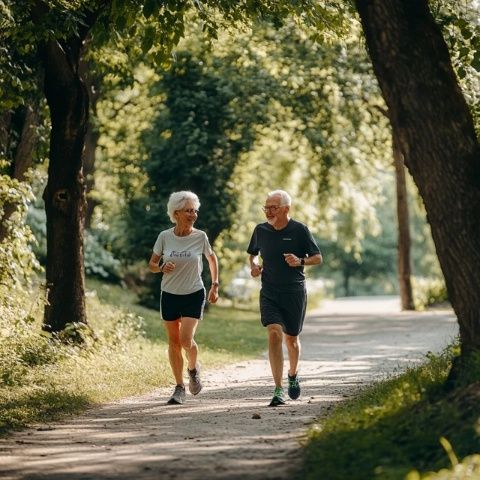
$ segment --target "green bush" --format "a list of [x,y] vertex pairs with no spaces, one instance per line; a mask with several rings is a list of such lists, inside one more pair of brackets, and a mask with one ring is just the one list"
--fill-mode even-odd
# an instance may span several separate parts
[[0,385],[21,385],[26,377],[31,366],[51,363],[59,359],[59,349],[48,338],[41,333],[39,322],[35,321],[34,315],[40,305],[37,300],[31,303],[25,301],[25,297],[41,299],[41,295],[29,294],[19,286],[12,288],[4,286],[0,286],[0,332],[2,340],[0,344]]
[[[6,236],[0,244],[0,285],[14,286],[26,281],[39,266],[31,247],[35,240],[31,230],[24,222],[28,206],[33,199],[33,194],[29,185],[25,182],[21,182],[8,176],[0,174],[0,217]],[[7,211],[11,212],[5,219],[4,215]]]
[[443,279],[435,278],[414,277],[412,283],[415,307],[419,310],[422,310],[430,306],[443,303],[448,302],[448,295],[445,283]]
[[[84,253],[84,261],[85,271],[87,275],[113,282],[118,282],[121,278],[121,266],[120,262],[103,244],[101,240],[95,231],[85,230]],[[27,222],[36,240],[33,250],[36,256],[43,265],[46,261],[47,240],[46,242],[46,215],[43,209],[36,206],[31,206],[28,211]]]
[[120,261],[115,258],[111,252],[106,249],[94,232],[90,231],[85,231],[85,252],[84,261],[86,274],[102,279],[116,282],[121,279],[121,268]]

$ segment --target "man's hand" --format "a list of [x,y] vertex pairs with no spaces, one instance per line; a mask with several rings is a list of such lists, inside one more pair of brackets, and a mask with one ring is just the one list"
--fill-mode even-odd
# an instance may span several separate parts
[[252,264],[251,267],[251,275],[252,277],[256,277],[260,276],[262,271],[262,267],[260,265],[256,264]]
[[296,267],[301,266],[301,259],[295,255],[291,253],[283,253],[285,260],[290,267]]

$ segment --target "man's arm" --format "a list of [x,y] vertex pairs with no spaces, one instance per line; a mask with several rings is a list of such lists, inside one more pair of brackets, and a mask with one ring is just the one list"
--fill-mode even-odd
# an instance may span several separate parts
[[262,268],[259,264],[258,261],[258,255],[251,255],[249,256],[249,260],[251,271],[251,276],[253,277],[257,277],[261,274]]
[[302,258],[298,257],[291,253],[285,253],[284,256],[286,261],[290,267],[297,267],[307,265],[320,265],[323,260],[322,256],[320,253],[309,256]]

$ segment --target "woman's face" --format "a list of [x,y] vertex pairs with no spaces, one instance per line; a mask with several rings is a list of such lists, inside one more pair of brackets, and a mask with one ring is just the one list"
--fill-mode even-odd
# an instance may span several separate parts
[[182,225],[193,225],[198,217],[198,211],[195,207],[194,202],[190,200],[188,200],[183,208],[175,212],[175,216],[177,221],[177,224]]

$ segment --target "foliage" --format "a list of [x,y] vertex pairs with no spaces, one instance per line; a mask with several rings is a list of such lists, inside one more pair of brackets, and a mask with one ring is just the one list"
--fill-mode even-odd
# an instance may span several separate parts
[[464,96],[470,107],[477,132],[480,133],[480,39],[479,6],[477,0],[466,0],[462,2],[454,2],[450,0],[435,0],[432,4],[432,11],[438,24],[441,28],[445,39],[449,48],[453,66],[459,78],[459,82],[462,88]]
[[13,206],[14,212],[7,220],[3,219],[3,226],[6,230],[6,237],[0,245],[0,285],[16,288],[20,286],[22,282],[27,281],[29,277],[39,266],[31,249],[31,245],[35,240],[30,229],[24,221],[29,203],[33,200],[32,191],[28,184],[11,178],[7,175],[0,174],[0,218],[3,218],[6,206]]
[[[0,331],[2,339],[0,351],[0,367],[1,377],[0,385],[22,385],[31,367],[41,364],[49,364],[58,359],[57,349],[40,333],[34,316],[42,302],[43,295],[36,290],[32,296],[26,289],[17,288],[13,291],[4,284],[0,286]],[[35,300],[25,301],[26,297]]]
[[[93,403],[101,403],[132,395],[144,393],[172,382],[166,351],[165,333],[158,312],[138,306],[135,294],[116,285],[88,279],[87,308],[94,334],[90,331],[83,346],[58,342],[39,332],[44,294],[39,288],[9,295],[9,300],[0,304],[0,334],[2,338],[0,350],[0,433],[27,425],[32,422],[49,420],[64,412],[79,412]],[[202,363],[207,368],[258,355],[265,347],[264,331],[251,327],[258,322],[257,312],[237,312],[227,309],[212,309],[201,322],[198,333],[202,348]],[[25,302],[25,298],[36,299],[31,303]]]
[[[121,266],[120,262],[105,245],[102,240],[102,232],[91,230],[85,231],[84,250],[84,262],[86,274],[111,281],[119,281],[122,275]],[[37,259],[44,265],[46,261],[46,220],[45,211],[37,205],[33,205],[28,209],[27,223],[33,233],[35,240],[33,251]]]
[[430,306],[441,304],[448,302],[448,294],[444,280],[441,278],[427,278],[414,276],[412,279],[412,283],[414,296],[414,302],[417,309],[422,310]]
[[121,266],[120,261],[113,256],[113,254],[104,247],[95,232],[86,230],[85,239],[85,252],[84,261],[86,274],[89,275],[112,281],[119,281],[121,277]]
[[[457,350],[454,346],[440,355],[428,354],[428,360],[423,366],[411,369],[399,377],[380,382],[366,389],[357,397],[337,407],[330,417],[320,421],[311,428],[306,453],[306,459],[303,478],[356,479],[367,479],[401,480],[414,468],[423,471],[441,469],[449,464],[449,459],[440,445],[440,437],[446,437],[460,457],[478,452],[478,412],[479,384],[463,385],[445,395],[443,384],[451,364],[452,355]],[[480,372],[480,363],[477,358],[470,361],[469,369],[477,379]]]
[[206,230],[212,243],[223,230],[230,227],[236,208],[233,171],[240,155],[251,148],[256,135],[255,126],[265,117],[264,97],[247,89],[245,79],[259,77],[253,66],[240,72],[228,62],[220,62],[215,58],[203,58],[202,52],[197,57],[188,52],[178,52],[176,61],[170,70],[162,75],[159,85],[154,87],[165,95],[164,107],[158,113],[150,130],[146,135],[145,146],[149,154],[145,167],[149,180],[144,191],[146,195],[131,204],[132,232],[136,235],[132,242],[141,254],[137,247],[144,245],[146,252],[151,250],[152,241],[161,229],[171,225],[165,208],[170,192],[183,189],[192,190],[199,195],[202,206],[197,227]]

